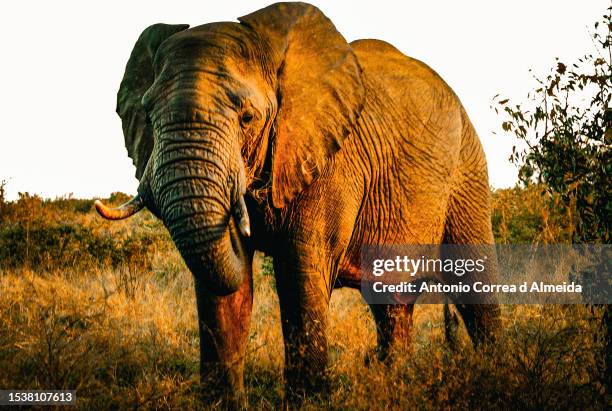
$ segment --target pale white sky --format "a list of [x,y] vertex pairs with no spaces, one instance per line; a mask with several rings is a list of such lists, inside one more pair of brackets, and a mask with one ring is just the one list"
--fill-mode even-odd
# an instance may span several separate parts
[[[133,44],[142,30],[152,23],[187,23],[192,26],[217,21],[229,21],[267,5],[273,1],[142,1],[41,1],[2,2],[0,13],[0,180],[8,180],[8,197],[13,200],[21,190],[51,198],[72,193],[77,197],[106,196],[114,191],[133,193],[137,186],[133,167],[124,147],[120,121],[115,112],[116,93]],[[494,187],[508,187],[516,182],[516,170],[507,160],[513,143],[511,138],[491,133],[499,130],[499,119],[489,107],[495,94],[522,99],[533,86],[528,69],[544,74],[557,57],[570,61],[593,49],[588,30],[610,4],[609,0],[419,1],[313,1],[349,41],[361,38],[378,38],[390,42],[406,54],[426,62],[446,80],[460,97],[480,136],[488,158],[490,179]]]

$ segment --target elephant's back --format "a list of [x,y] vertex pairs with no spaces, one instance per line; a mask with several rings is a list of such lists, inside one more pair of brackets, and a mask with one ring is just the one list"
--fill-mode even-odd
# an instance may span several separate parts
[[405,55],[392,45],[382,40],[370,39],[352,41],[351,46],[356,55],[363,70],[372,81],[385,85],[385,90],[394,101],[409,104],[412,103],[405,100],[409,97],[414,105],[414,99],[418,97],[420,105],[426,105],[427,102],[434,102],[435,98],[443,97],[459,103],[456,95],[450,87],[431,67],[419,60]]
[[457,96],[440,76],[426,64],[403,54],[397,49],[384,41],[368,39],[353,41],[351,45],[362,67],[364,83],[366,90],[366,100],[362,114],[362,123],[371,122],[380,124],[379,129],[384,129],[386,133],[379,133],[380,140],[375,145],[389,145],[394,153],[395,160],[405,167],[419,168],[433,179],[439,178],[447,181],[458,163],[462,137],[465,125],[463,108]]
[[361,65],[370,73],[375,72],[387,74],[393,74],[401,76],[409,73],[413,75],[417,75],[424,78],[428,77],[435,78],[443,83],[445,83],[436,72],[426,64],[419,60],[408,56],[404,54],[394,46],[382,40],[374,39],[359,39],[350,43],[352,49],[355,53]]

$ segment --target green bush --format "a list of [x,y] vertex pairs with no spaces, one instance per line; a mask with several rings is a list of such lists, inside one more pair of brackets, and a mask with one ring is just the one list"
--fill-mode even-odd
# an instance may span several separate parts
[[121,265],[135,265],[147,269],[150,265],[147,257],[152,251],[155,239],[136,233],[131,234],[124,239],[105,231],[97,233],[90,227],[86,227],[71,223],[60,223],[48,226],[36,226],[28,229],[22,224],[17,223],[4,226],[0,229],[0,262],[4,268],[16,268],[21,266],[38,267],[48,270],[55,268],[85,268],[95,266],[110,266],[115,268]]
[[[37,196],[21,192],[17,201],[6,202],[4,198],[4,184],[0,184],[0,268],[11,269],[22,267],[27,267],[47,270],[72,268],[81,269],[104,266],[114,268],[125,266],[131,269],[150,269],[153,255],[157,249],[167,249],[172,244],[162,225],[146,211],[132,219],[120,222],[107,222],[97,215],[93,207],[94,200],[63,198],[44,200]],[[124,193],[113,193],[108,204],[119,204],[128,198]]]

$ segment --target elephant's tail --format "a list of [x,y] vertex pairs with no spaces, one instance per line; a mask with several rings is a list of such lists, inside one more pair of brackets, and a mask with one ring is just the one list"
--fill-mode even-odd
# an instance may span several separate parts
[[444,305],[444,318],[445,336],[446,342],[453,351],[458,345],[458,336],[459,320],[457,314],[454,310],[452,311],[449,303],[447,299]]

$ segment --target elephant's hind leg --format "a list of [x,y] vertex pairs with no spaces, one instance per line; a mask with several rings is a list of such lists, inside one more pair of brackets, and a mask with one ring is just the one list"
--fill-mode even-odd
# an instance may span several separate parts
[[370,307],[373,314],[377,329],[377,342],[378,344],[374,354],[369,354],[366,358],[366,364],[371,360],[371,356],[375,355],[379,361],[388,362],[391,358],[390,353],[395,349],[405,349],[410,347],[411,341],[412,318],[414,306],[398,304],[396,305],[371,304]]
[[[484,251],[491,254],[487,269],[484,273],[473,272],[460,279],[464,282],[469,281],[473,282],[480,281],[487,283],[497,275],[497,265],[493,247],[494,241],[491,224],[489,198],[489,190],[485,167],[480,174],[475,174],[456,192],[450,198],[445,228],[444,243],[451,244],[461,244],[484,245],[484,247],[474,247],[466,248],[466,253]],[[496,299],[490,295],[483,293],[471,295],[469,303],[454,301],[475,346],[485,341],[493,340],[501,325],[499,306]],[[482,259],[483,255],[465,255],[464,258]]]
[[484,342],[493,342],[500,328],[500,310],[498,304],[457,304],[456,307],[460,313],[471,339],[475,346],[479,346]]

